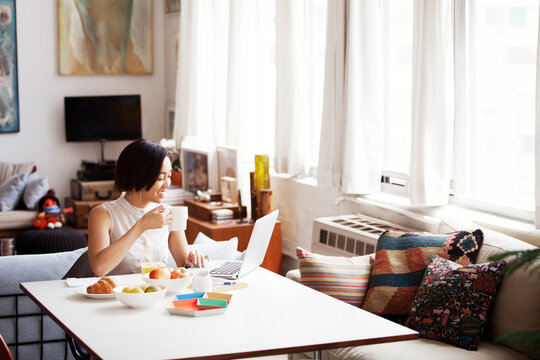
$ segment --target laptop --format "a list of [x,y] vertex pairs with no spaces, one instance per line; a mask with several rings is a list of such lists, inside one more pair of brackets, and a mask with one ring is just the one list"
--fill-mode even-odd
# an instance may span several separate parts
[[279,210],[276,210],[271,213],[260,218],[255,222],[245,254],[243,261],[227,261],[220,266],[210,269],[210,276],[228,279],[237,279],[245,275],[255,269],[263,262],[274,228],[278,216]]

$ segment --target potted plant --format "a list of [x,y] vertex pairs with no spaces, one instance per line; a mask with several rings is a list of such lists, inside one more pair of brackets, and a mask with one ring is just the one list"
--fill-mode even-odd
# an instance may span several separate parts
[[[519,329],[502,335],[496,338],[494,342],[504,345],[512,344],[512,348],[519,348],[525,353],[535,359],[540,359],[540,329]],[[510,251],[490,256],[489,260],[493,261],[497,261],[510,258],[505,268],[505,275],[509,276],[518,269],[523,267],[524,269],[529,270],[531,274],[536,272],[540,270],[540,248],[521,251]]]

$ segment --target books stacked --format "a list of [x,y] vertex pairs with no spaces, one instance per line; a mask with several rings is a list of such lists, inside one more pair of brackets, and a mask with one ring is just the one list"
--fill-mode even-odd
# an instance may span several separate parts
[[211,212],[212,214],[212,222],[215,223],[227,223],[232,221],[233,217],[233,211],[229,209],[216,209]]
[[180,187],[172,185],[165,193],[164,202],[170,205],[179,205],[183,204],[185,200],[193,199],[195,196],[192,192],[187,191]]

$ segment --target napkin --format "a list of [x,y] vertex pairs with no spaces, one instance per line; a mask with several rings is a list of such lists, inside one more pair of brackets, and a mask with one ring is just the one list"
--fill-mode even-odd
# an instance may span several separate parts
[[[87,278],[68,278],[66,279],[66,283],[68,287],[79,287],[84,285],[87,286],[91,285],[97,282],[100,278],[98,277],[91,277]],[[118,284],[119,284],[123,281],[121,281],[117,278],[113,276],[110,277]]]

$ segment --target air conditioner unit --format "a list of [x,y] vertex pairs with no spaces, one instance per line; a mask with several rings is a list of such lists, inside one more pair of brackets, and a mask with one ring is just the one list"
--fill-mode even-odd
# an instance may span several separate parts
[[357,214],[355,215],[344,215],[318,218],[314,220],[312,236],[312,250],[313,252],[330,256],[359,256],[374,253],[376,248],[377,240],[384,231],[391,229],[406,231],[418,232],[415,230],[363,215]]

